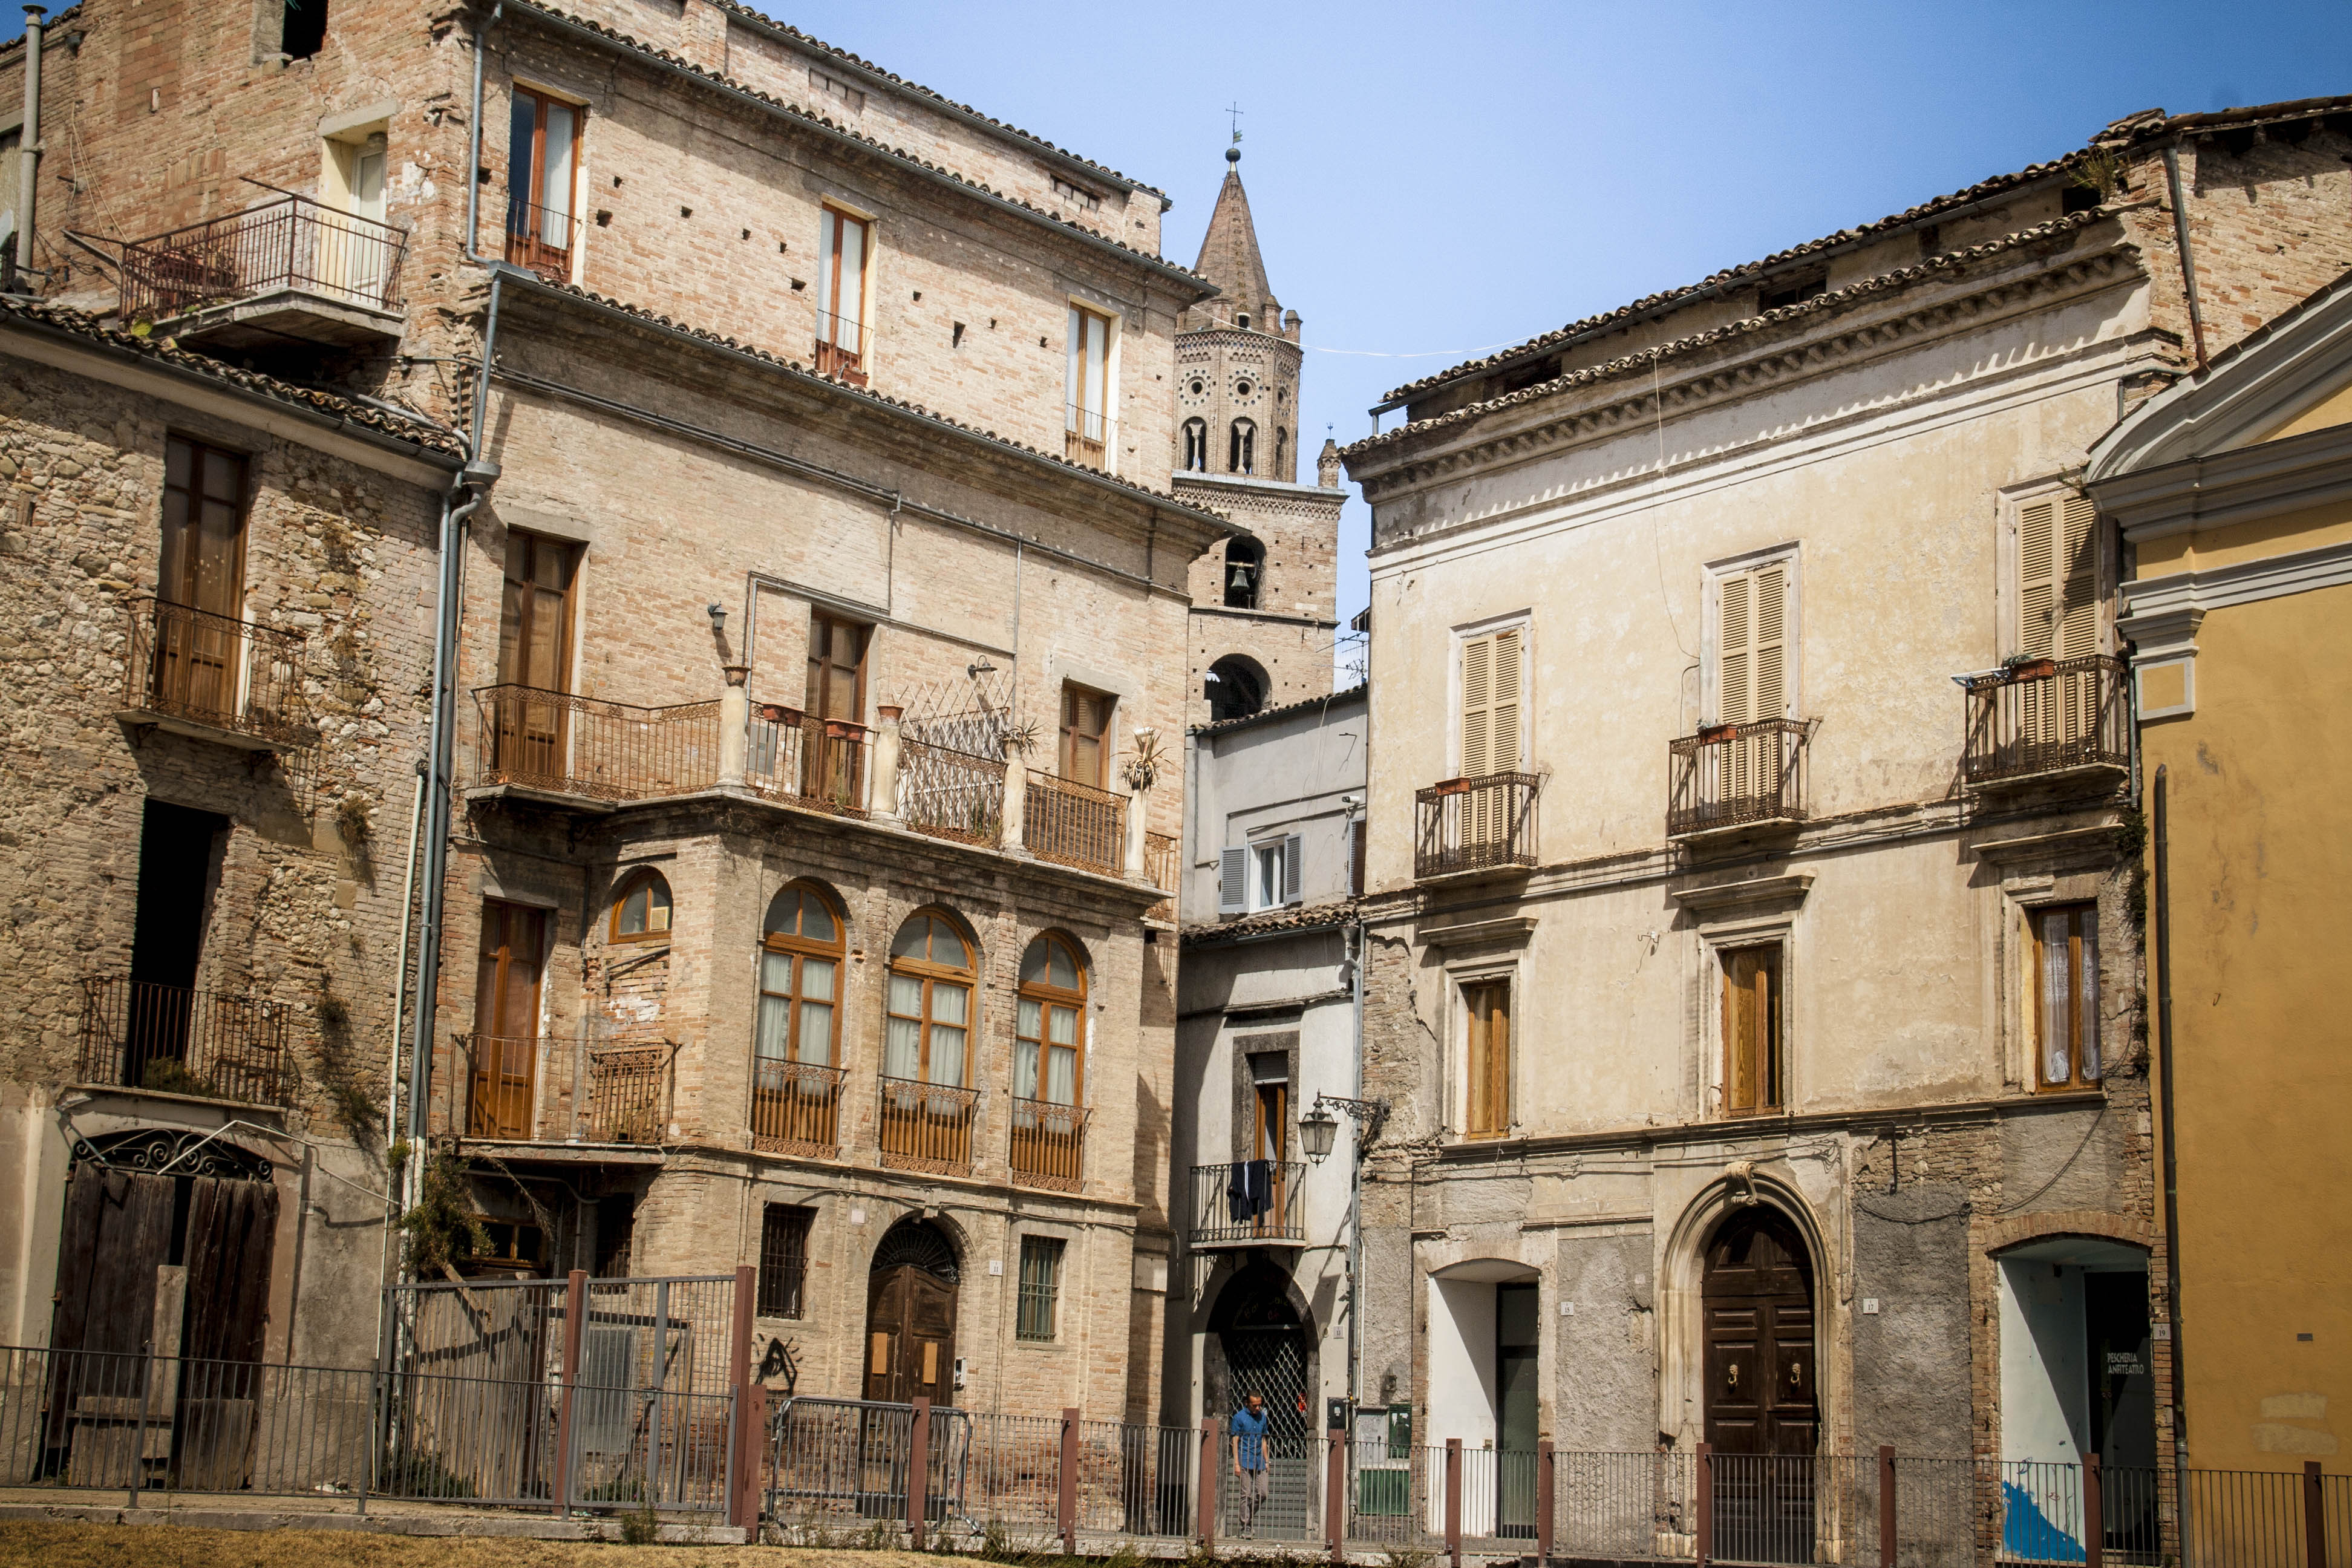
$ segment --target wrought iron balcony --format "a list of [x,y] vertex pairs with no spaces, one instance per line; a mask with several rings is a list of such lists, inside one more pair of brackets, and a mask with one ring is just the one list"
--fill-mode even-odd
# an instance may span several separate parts
[[1150,882],[1169,896],[1146,911],[1145,920],[1173,924],[1179,920],[1181,866],[1181,841],[1177,837],[1155,832],[1146,832],[1146,870]]
[[2053,782],[2063,775],[2113,776],[2128,771],[2131,720],[2127,665],[2121,658],[2102,655],[2063,660],[2042,659],[1964,678],[1966,713],[1963,774],[1966,784],[1981,788]]
[[844,1069],[830,1066],[760,1058],[754,1064],[751,1108],[751,1131],[754,1149],[765,1152],[811,1155],[829,1159],[838,1152],[838,1110]]
[[979,1093],[973,1089],[884,1076],[880,1081],[879,1146],[885,1166],[945,1174],[968,1175],[971,1170],[972,1131]]
[[126,665],[122,720],[213,740],[251,751],[289,749],[307,738],[307,713],[302,695],[303,640],[300,636],[152,598],[133,600],[131,635]]
[[226,348],[282,342],[289,337],[327,345],[355,346],[401,336],[401,272],[407,234],[398,227],[323,205],[310,197],[288,195],[235,214],[121,245],[121,312],[127,318],[158,321],[173,336]]
[[1032,772],[1028,775],[1024,827],[1024,846],[1036,858],[1111,876],[1124,874],[1128,797],[1051,774]]
[[871,775],[870,756],[872,731],[850,721],[820,719],[798,710],[773,704],[753,705],[747,744],[746,783],[754,790],[791,805],[836,815],[862,817],[867,814]]
[[909,738],[902,741],[898,791],[900,819],[909,827],[932,836],[991,847],[996,846],[1002,835],[1005,763]]
[[1419,880],[1517,868],[1533,868],[1537,863],[1538,774],[1511,772],[1454,779],[1416,791],[1415,878]]
[[1192,1168],[1191,1246],[1196,1250],[1259,1247],[1303,1247],[1307,1241],[1303,1204],[1306,1167],[1303,1163],[1254,1161]]
[[505,1037],[479,1034],[457,1037],[450,1085],[452,1097],[463,1108],[447,1121],[446,1131],[469,1139],[492,1142],[652,1145],[662,1142],[670,1118],[674,1047],[669,1041],[589,1041],[569,1037]]
[[1804,773],[1810,722],[1802,720],[1769,720],[1748,723],[1717,725],[1670,742],[1670,794],[1667,815],[1668,837],[1680,840],[1795,826],[1804,818]]
[[478,733],[471,787],[501,788],[559,804],[572,802],[598,806],[691,793],[716,786],[719,757],[719,704],[716,700],[647,708],[511,685],[477,689]]
[[1016,1184],[1075,1192],[1080,1189],[1083,1173],[1085,1136],[1088,1117],[1087,1108],[1027,1099],[1013,1100],[1009,1162]]
[[110,977],[86,977],[82,982],[83,1001],[79,1044],[79,1075],[83,1082],[263,1104],[283,1104],[294,1082],[289,1046],[289,1010],[267,999]]

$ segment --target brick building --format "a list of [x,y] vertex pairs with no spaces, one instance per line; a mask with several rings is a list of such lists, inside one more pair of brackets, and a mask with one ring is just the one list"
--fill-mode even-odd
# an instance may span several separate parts
[[[2339,274],[2352,258],[2352,100],[2120,121],[2075,153],[1569,326],[1391,394],[1406,420],[1344,454],[1375,512],[1365,1089],[1391,1105],[1366,1178],[1365,1400],[1413,1405],[1418,1441],[1736,1454],[1944,1454],[2149,1467],[2168,1454],[2166,1258],[2156,1226],[2139,905],[2140,771],[2115,616],[2119,542],[2078,483],[2092,446],[2136,403]],[[1839,1514],[1831,1493],[1718,1467],[1714,1555],[1748,1558]],[[2152,1549],[2170,1516],[2152,1482],[2106,1513],[2107,1546]],[[1505,1483],[1474,1528],[1519,1529],[1532,1493]],[[2083,1529],[2077,1504],[2037,1499],[2062,1534]]]
[[[417,991],[402,1128],[468,1162],[467,1199],[488,1228],[471,1272],[702,1272],[757,1265],[762,1363],[802,1391],[1128,1416],[1155,1406],[1168,1245],[1177,770],[1192,563],[1235,530],[1164,480],[1178,322],[1213,286],[1159,257],[1159,193],[724,0],[471,6],[336,3],[310,32],[276,15],[89,0],[47,27],[44,170],[30,258],[38,288],[184,351],[437,422],[475,462],[439,588],[419,590],[417,636],[446,628],[446,781],[428,802],[415,943],[442,961]],[[0,55],[0,100],[19,94],[23,47]]]

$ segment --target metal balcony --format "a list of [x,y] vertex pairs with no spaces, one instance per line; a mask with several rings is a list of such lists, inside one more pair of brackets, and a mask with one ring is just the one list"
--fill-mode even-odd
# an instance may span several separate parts
[[304,640],[293,634],[152,598],[134,601],[121,720],[137,726],[151,726],[250,751],[284,751],[302,744],[309,733],[302,688]]
[[1670,742],[1670,790],[1666,830],[1671,840],[1685,841],[1796,826],[1804,820],[1805,767],[1810,721],[1782,719],[1711,727]]
[[83,1001],[79,1044],[79,1078],[86,1083],[262,1104],[283,1104],[294,1082],[289,1046],[289,1010],[267,999],[110,977],[87,977],[82,981]]
[[1962,678],[1967,710],[1962,778],[1971,787],[1989,789],[2065,782],[2108,783],[2129,772],[2131,716],[2127,664],[2118,658],[2098,655],[2063,660],[2042,659]]
[[1538,799],[1540,779],[1535,773],[1510,772],[1453,779],[1416,791],[1414,875],[1417,880],[1535,867],[1537,860]]
[[289,338],[331,347],[364,347],[400,338],[403,329],[402,271],[407,234],[393,226],[325,206],[309,196],[286,195],[233,215],[122,244],[121,311],[128,319],[154,321],[159,333],[219,349],[282,347]]
[[1253,1247],[1297,1248],[1307,1244],[1303,1198],[1306,1166],[1300,1163],[1257,1161],[1194,1167],[1192,1172],[1190,1244],[1194,1251]]

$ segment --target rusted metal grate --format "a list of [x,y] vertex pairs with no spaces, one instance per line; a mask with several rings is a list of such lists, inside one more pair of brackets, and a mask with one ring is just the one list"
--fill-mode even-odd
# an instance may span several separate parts
[[971,1167],[972,1131],[978,1095],[976,1090],[884,1076],[881,1079],[879,1143],[884,1163],[892,1167],[949,1174],[970,1174]]
[[513,685],[500,685],[476,690],[478,730],[472,784],[477,787],[504,785],[591,800],[631,801],[692,793],[716,786],[719,747],[719,702],[712,700],[652,709]]
[[1024,821],[1024,846],[1037,858],[1117,877],[1124,870],[1127,797],[1055,775],[1034,773],[1028,775]]
[[1170,895],[1146,911],[1146,920],[1173,924],[1179,916],[1181,868],[1181,840],[1174,836],[1147,831],[1146,839],[1146,870],[1151,884]]
[[152,598],[133,601],[131,639],[126,668],[125,706],[134,713],[173,719],[289,745],[299,743],[307,729],[302,687],[304,641],[300,636]]
[[776,704],[753,704],[747,743],[747,783],[751,788],[788,804],[836,815],[861,816],[866,814],[872,731],[849,721],[820,719],[796,709]]
[[838,1108],[844,1069],[830,1066],[763,1058],[755,1061],[751,1107],[752,1146],[761,1152],[834,1156],[838,1145]]
[[84,977],[79,1068],[82,1081],[265,1104],[282,1104],[293,1083],[289,1047],[289,1013],[280,1004],[247,996],[110,977]]
[[993,847],[1001,837],[1005,769],[1003,762],[910,739],[902,740],[898,790],[900,816],[907,826],[933,836]]
[[1089,1113],[1084,1107],[1017,1098],[1013,1101],[1010,1165],[1017,1184],[1075,1192],[1081,1188],[1085,1136]]

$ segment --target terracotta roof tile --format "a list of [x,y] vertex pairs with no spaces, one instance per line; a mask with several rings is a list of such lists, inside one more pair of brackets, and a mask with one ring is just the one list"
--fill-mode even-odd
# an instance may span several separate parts
[[1192,733],[1206,735],[1218,735],[1276,720],[1319,707],[1326,707],[1365,696],[1369,691],[1369,682],[1360,682],[1352,687],[1337,690],[1326,696],[1311,698],[1239,717],[1191,727]]
[[1182,927],[1180,938],[1184,945],[1207,945],[1232,940],[1286,931],[1330,928],[1345,925],[1355,920],[1360,901],[1350,899],[1259,913],[1216,922],[1201,922]]

